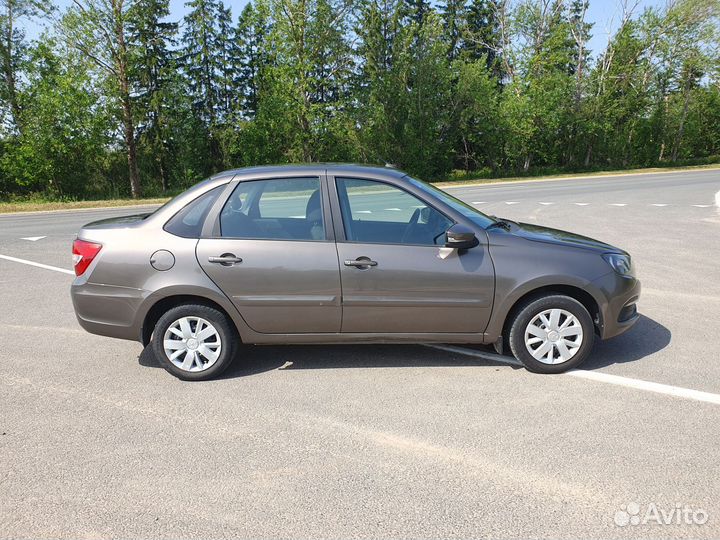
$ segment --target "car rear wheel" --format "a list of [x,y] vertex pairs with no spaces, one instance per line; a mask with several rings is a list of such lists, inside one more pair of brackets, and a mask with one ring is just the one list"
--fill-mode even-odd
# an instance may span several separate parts
[[594,339],[594,328],[591,316],[583,305],[573,298],[562,295],[548,295],[531,301],[520,310],[512,323],[508,340],[513,354],[528,370],[538,373],[561,373],[581,364],[591,352]]
[[193,304],[184,304],[171,309],[162,316],[156,324],[152,338],[153,351],[160,364],[170,373],[183,380],[205,380],[218,376],[229,366],[234,356],[238,340],[237,334],[227,316],[218,310],[205,305]]

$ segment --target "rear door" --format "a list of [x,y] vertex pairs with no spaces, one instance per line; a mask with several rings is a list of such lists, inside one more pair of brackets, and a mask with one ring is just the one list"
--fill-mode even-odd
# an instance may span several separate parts
[[203,269],[234,303],[250,328],[261,333],[330,333],[340,331],[341,322],[340,285],[339,268],[332,229],[329,225],[329,206],[324,178],[319,176],[303,176],[240,181],[220,211],[214,237],[201,239],[197,246],[197,257]]
[[494,270],[483,237],[480,245],[462,253],[444,247],[445,233],[455,221],[424,200],[393,184],[363,178],[335,178],[334,204],[339,208],[342,228],[336,231],[343,295],[342,333],[480,333],[484,331],[491,312],[494,289]]

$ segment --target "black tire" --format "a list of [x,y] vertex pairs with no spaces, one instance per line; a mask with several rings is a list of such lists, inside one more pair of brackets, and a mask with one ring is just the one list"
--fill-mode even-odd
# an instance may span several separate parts
[[[208,380],[218,376],[231,364],[239,345],[239,337],[233,323],[225,314],[214,308],[198,304],[184,304],[175,307],[166,312],[157,322],[154,329],[151,342],[153,351],[160,365],[170,373],[181,380],[192,381]],[[198,317],[208,322],[215,328],[221,344],[219,355],[211,366],[201,371],[189,371],[182,369],[174,364],[165,353],[164,344],[165,335],[171,325],[184,317]],[[200,361],[208,362],[208,358],[201,358]]]
[[[518,311],[511,325],[508,340],[512,353],[528,370],[536,373],[551,374],[562,373],[579,365],[586,360],[592,349],[595,335],[593,321],[587,309],[578,301],[570,297],[562,295],[547,295],[530,301]],[[540,314],[546,310],[556,308],[564,310],[575,316],[582,328],[582,340],[574,355],[568,360],[560,363],[550,364],[542,362],[533,357],[525,343],[525,331],[529,324]]]

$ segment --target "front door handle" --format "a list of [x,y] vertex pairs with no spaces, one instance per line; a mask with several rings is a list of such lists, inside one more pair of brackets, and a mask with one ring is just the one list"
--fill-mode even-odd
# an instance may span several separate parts
[[345,266],[353,266],[358,268],[373,267],[379,264],[375,261],[371,260],[368,258],[359,258],[355,260],[345,260],[344,263]]
[[237,263],[242,263],[242,258],[238,257],[231,253],[225,253],[220,256],[212,256],[208,257],[208,262],[213,263],[220,264],[224,266],[231,266]]

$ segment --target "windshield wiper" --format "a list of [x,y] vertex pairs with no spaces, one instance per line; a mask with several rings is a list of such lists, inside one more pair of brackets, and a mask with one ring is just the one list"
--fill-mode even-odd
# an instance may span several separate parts
[[495,217],[497,216],[490,216],[497,221],[488,226],[485,230],[489,230],[493,228],[502,228],[510,232],[511,228],[511,221],[500,218]]

